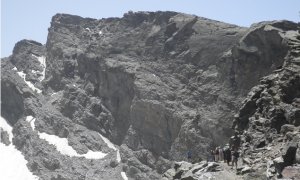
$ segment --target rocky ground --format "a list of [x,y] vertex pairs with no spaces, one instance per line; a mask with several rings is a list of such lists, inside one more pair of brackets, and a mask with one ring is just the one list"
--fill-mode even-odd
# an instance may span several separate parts
[[[287,21],[261,22],[246,28],[191,15],[173,12],[128,12],[121,18],[94,19],[64,14],[53,15],[46,45],[28,40],[23,40],[17,43],[11,56],[1,59],[1,114],[13,128],[13,143],[23,154],[28,163],[29,170],[42,179],[124,179],[126,174],[128,179],[150,179],[173,178],[178,174],[176,166],[184,169],[183,175],[196,174],[196,178],[215,177],[233,177],[237,175],[220,164],[203,162],[209,150],[217,145],[225,145],[232,134],[232,122],[243,138],[242,148],[244,161],[251,170],[234,178],[265,177],[265,172],[269,172],[268,177],[275,177],[276,171],[287,177],[295,171],[294,161],[290,160],[290,152],[297,152],[297,135],[299,131],[299,43],[298,24]],[[104,158],[90,159],[79,156],[66,156],[42,138],[40,133],[45,133],[66,139],[75,152],[82,156],[90,151],[107,153]],[[193,152],[192,160],[199,163],[193,165],[182,161],[188,149]],[[10,144],[6,132],[1,130],[1,143]],[[109,146],[101,136],[108,138],[116,147]],[[224,173],[207,173],[211,171],[225,169]],[[26,120],[31,116],[36,119],[31,122]],[[121,161],[117,159],[119,151]],[[275,167],[282,168],[280,172]]]

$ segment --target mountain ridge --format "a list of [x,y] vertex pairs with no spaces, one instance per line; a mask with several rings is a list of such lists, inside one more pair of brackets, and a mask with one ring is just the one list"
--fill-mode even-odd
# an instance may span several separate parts
[[[94,19],[62,14],[53,16],[45,46],[25,40],[17,43],[12,56],[2,59],[1,78],[2,110],[1,115],[12,125],[17,136],[13,141],[17,148],[22,151],[29,162],[28,168],[42,178],[80,179],[88,167],[95,168],[96,166],[83,161],[86,167],[79,166],[80,160],[67,161],[75,166],[75,170],[67,170],[64,162],[58,160],[59,168],[49,170],[53,173],[46,173],[49,169],[48,163],[42,163],[43,156],[32,159],[30,152],[39,147],[43,149],[49,145],[33,146],[27,141],[25,150],[22,144],[25,140],[21,133],[33,135],[23,118],[30,115],[36,118],[36,128],[47,133],[68,139],[71,146],[79,153],[85,153],[89,150],[101,150],[110,152],[100,137],[96,137],[95,132],[100,133],[119,146],[122,162],[115,167],[106,168],[108,172],[120,171],[114,175],[117,180],[121,169],[131,178],[140,179],[159,179],[161,174],[171,167],[173,161],[185,160],[184,151],[193,150],[193,160],[206,158],[207,151],[215,145],[225,144],[232,132],[231,122],[250,89],[259,83],[259,79],[269,74],[284,63],[284,58],[289,52],[289,44],[284,35],[286,32],[297,31],[298,24],[286,21],[265,22],[246,28],[185,14],[173,12],[129,12],[121,18]],[[25,80],[42,90],[41,94],[32,91],[13,69],[26,73]],[[42,67],[36,57],[46,57],[45,78],[42,82],[38,80]],[[56,159],[62,157],[54,150],[45,154],[47,157]],[[109,173],[94,175],[103,178]],[[40,141],[37,136],[33,136],[35,141]],[[106,163],[99,161],[100,167]],[[39,173],[35,167],[41,167]]]

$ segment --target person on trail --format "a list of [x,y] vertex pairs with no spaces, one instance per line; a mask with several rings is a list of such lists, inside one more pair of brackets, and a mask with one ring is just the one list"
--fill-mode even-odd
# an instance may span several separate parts
[[215,155],[214,150],[211,150],[210,152],[212,159],[213,162],[215,162]]
[[192,156],[192,152],[189,150],[188,149],[187,156],[188,162],[191,162]]
[[215,156],[215,162],[218,162],[219,160],[219,150],[217,146],[214,152]]
[[239,153],[237,149],[238,148],[234,148],[232,152],[232,169],[235,163],[236,170],[237,168],[237,164],[239,156]]
[[225,153],[225,157],[223,158],[225,158],[228,165],[229,166],[230,166],[231,158],[231,151],[229,147],[230,146],[226,146]]
[[233,147],[238,149],[240,147],[241,139],[239,135],[238,131],[235,131],[235,135],[230,138],[230,145],[229,143],[230,147],[235,146]]
[[211,153],[211,150],[207,150],[207,162],[213,162],[213,158],[214,159]]
[[223,152],[223,158],[225,164],[226,162],[226,151],[225,153],[226,149],[226,145],[225,145],[222,150]]
[[223,161],[224,157],[223,154],[223,150],[219,145],[219,161]]

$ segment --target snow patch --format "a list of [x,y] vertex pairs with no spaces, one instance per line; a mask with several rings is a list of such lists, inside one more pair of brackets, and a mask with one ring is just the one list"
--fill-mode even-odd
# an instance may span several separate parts
[[52,93],[51,96],[58,94],[56,93]]
[[35,124],[34,124],[36,119],[35,118],[31,116],[27,116],[26,119],[27,122],[29,122],[33,130],[35,130]]
[[108,147],[116,151],[117,149],[115,146],[110,140],[103,136],[99,133],[100,136],[107,145]]
[[91,32],[90,28],[84,28],[87,30],[90,32]]
[[121,162],[121,158],[120,153],[118,148],[117,153],[117,162]]
[[39,132],[38,134],[40,138],[45,140],[50,144],[54,145],[59,152],[64,155],[66,155],[72,157],[72,156],[79,157],[84,157],[88,159],[100,159],[104,158],[107,154],[99,151],[100,152],[95,152],[90,150],[85,154],[78,154],[72,147],[68,145],[68,141],[67,138],[61,138],[55,135],[50,135],[46,133],[41,133]]
[[125,172],[121,172],[121,177],[122,175],[123,180],[128,180],[128,178]]
[[38,93],[41,93],[43,91],[39,89],[34,86],[30,81],[26,81],[25,77],[26,79],[26,74],[22,71],[16,73],[24,80],[24,81],[32,90]]
[[99,35],[102,35],[104,33],[101,31],[99,31]]
[[17,71],[17,68],[15,67],[11,70]]
[[107,145],[107,146],[117,152],[117,161],[120,162],[121,160],[121,156],[120,155],[119,148],[118,150],[115,146],[110,140],[103,136],[99,133],[100,136]]
[[[1,172],[0,175],[0,179],[7,180],[21,180],[19,179],[26,180],[36,180],[40,179],[36,176],[35,176],[28,170],[27,165],[26,167],[27,162],[21,152],[17,150],[13,144],[12,143],[8,146],[7,146],[2,143],[0,143],[0,168]],[[0,117],[0,125],[4,130],[8,132],[10,140],[11,140],[13,136],[12,132],[12,128],[6,121],[3,117]]]
[[[37,59],[40,63],[40,64],[43,69],[43,71],[39,73],[43,74],[42,75],[42,76],[38,78],[40,81],[40,82],[44,80],[45,78],[46,63],[46,57],[44,56],[37,56],[33,54],[31,55],[36,58],[37,58]],[[34,71],[33,69],[32,72]],[[37,72],[36,70],[35,72]]]
[[39,71],[32,70],[31,72],[34,74],[37,74]]
[[[8,133],[10,142],[12,142],[12,138],[13,136],[12,132],[12,128],[3,117],[0,117],[0,127],[5,131]],[[0,140],[1,142],[1,138]]]

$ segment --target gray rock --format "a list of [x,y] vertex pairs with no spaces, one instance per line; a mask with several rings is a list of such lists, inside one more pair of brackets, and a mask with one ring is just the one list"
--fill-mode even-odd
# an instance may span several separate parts
[[[96,179],[119,179],[122,166],[130,178],[141,179],[160,179],[160,174],[170,168],[173,160],[180,161],[185,159],[185,154],[189,149],[192,153],[192,161],[196,162],[200,159],[205,159],[209,149],[214,146],[224,144],[232,134],[231,126],[235,111],[240,108],[233,125],[235,129],[241,132],[246,129],[250,137],[242,137],[246,156],[250,155],[251,159],[257,159],[258,167],[264,167],[264,159],[256,156],[278,156],[268,152],[268,147],[276,146],[274,143],[278,137],[281,126],[288,123],[298,126],[299,71],[297,30],[298,26],[295,22],[279,21],[256,24],[249,28],[245,28],[187,14],[172,12],[128,12],[121,18],[109,18],[99,20],[64,14],[57,14],[52,19],[46,45],[24,39],[16,44],[12,56],[1,60],[1,114],[14,128],[14,136],[13,143],[24,155],[32,172],[42,179],[80,179],[92,177]],[[64,156],[56,148],[38,137],[37,131],[43,132],[63,138],[67,138],[69,144],[78,154],[84,154],[90,150],[106,152],[107,156],[101,160],[89,160],[84,158]],[[209,172],[211,176],[222,169],[217,163],[204,163],[194,164],[182,162],[175,163],[176,169],[167,176],[193,178],[192,174]],[[120,166],[115,166],[116,153],[102,140],[98,133],[110,139],[120,150],[122,160]],[[46,77],[42,82],[38,81],[40,76],[32,72],[42,71],[36,56],[46,56]],[[44,91],[36,94],[17,74],[13,67],[27,74],[25,79]],[[24,118],[30,115],[36,118],[34,132]],[[258,149],[253,149],[254,144]]]
[[111,160],[110,162],[110,166],[113,168],[116,168],[114,167],[118,166],[119,163],[115,160]]
[[254,170],[250,167],[248,166],[246,166],[242,168],[241,173],[242,174],[250,173],[250,172]]
[[279,158],[275,158],[273,161],[274,161],[274,165],[276,172],[277,176],[280,177],[282,176],[282,171],[284,168],[284,159],[281,157],[277,157]]
[[280,132],[284,134],[286,134],[288,132],[293,132],[295,130],[295,126],[290,124],[286,124],[282,126],[281,125],[281,129]]
[[9,139],[9,134],[1,128],[0,129],[0,143],[2,143],[6,145],[7,146],[11,144],[10,140]]

